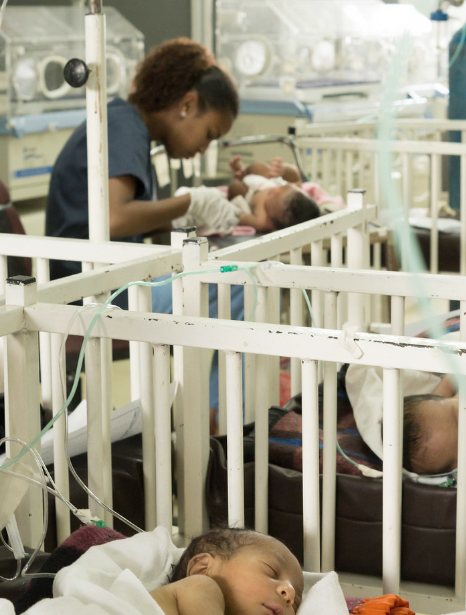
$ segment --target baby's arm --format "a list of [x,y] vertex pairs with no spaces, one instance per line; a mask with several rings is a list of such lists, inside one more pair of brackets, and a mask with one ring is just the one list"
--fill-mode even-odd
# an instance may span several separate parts
[[187,577],[179,581],[167,585],[150,592],[152,596],[166,615],[198,615],[201,613],[204,615],[224,615],[225,607],[224,596],[218,584],[211,578],[200,574]]
[[295,165],[283,162],[282,159],[277,157],[272,159],[269,168],[269,173],[267,177],[271,178],[274,177],[282,177],[285,181],[296,184],[301,185],[301,177],[300,173],[298,169]]

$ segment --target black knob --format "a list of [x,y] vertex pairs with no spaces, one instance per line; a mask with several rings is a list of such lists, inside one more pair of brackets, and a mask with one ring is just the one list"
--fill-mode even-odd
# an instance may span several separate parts
[[84,61],[76,58],[74,58],[69,60],[66,64],[64,68],[64,78],[67,83],[72,87],[77,88],[82,87],[87,82],[90,71]]

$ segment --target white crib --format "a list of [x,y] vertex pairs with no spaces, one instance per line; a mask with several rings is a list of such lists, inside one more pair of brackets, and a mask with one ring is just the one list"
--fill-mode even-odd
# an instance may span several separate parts
[[[460,157],[460,251],[459,271],[463,276],[466,272],[466,186],[464,178],[466,171],[466,122],[462,120],[427,120],[409,119],[390,122],[387,128],[374,122],[298,125],[296,143],[300,147],[305,167],[313,181],[318,181],[329,191],[338,194],[359,187],[368,187],[368,202],[374,202],[384,209],[388,202],[387,190],[396,191],[406,215],[412,206],[430,208],[432,224],[430,246],[430,273],[438,273],[439,225],[439,211],[442,204],[449,204],[441,172],[447,170],[449,158]],[[461,135],[461,144],[442,139],[451,131],[458,131]],[[380,166],[385,160],[388,175],[392,177],[391,183],[386,177],[385,185],[381,185]],[[406,254],[402,254],[402,268],[406,270]]]
[[[41,378],[45,391],[49,385],[55,414],[64,402],[58,369],[60,343],[65,333],[84,335],[96,312],[64,304],[82,297],[97,297],[133,279],[148,280],[167,273],[201,271],[173,281],[174,316],[150,313],[150,289],[134,286],[130,293],[130,311],[107,311],[95,324],[86,352],[88,420],[89,488],[111,507],[111,466],[109,432],[110,400],[109,357],[106,340],[113,338],[131,340],[132,399],[140,399],[143,417],[143,443],[146,529],[161,524],[172,530],[170,402],[169,396],[170,346],[174,347],[174,377],[179,384],[175,401],[176,463],[180,532],[186,539],[207,527],[204,486],[208,452],[207,349],[217,349],[224,353],[226,366],[220,381],[226,382],[226,403],[221,411],[221,428],[228,433],[229,521],[233,526],[244,523],[243,490],[241,354],[246,358],[246,417],[256,422],[256,528],[267,532],[268,406],[277,400],[278,356],[293,358],[293,389],[303,391],[304,558],[307,571],[334,568],[336,363],[355,362],[384,367],[384,581],[378,592],[369,580],[344,580],[345,594],[365,596],[385,592],[402,592],[417,610],[435,613],[464,608],[466,571],[465,461],[463,448],[459,447],[456,570],[456,592],[427,587],[417,592],[400,584],[401,447],[400,370],[415,366],[421,370],[442,372],[451,371],[443,350],[432,340],[403,338],[403,300],[415,294],[408,274],[367,271],[367,223],[377,214],[375,207],[362,207],[362,192],[349,194],[349,209],[208,255],[206,240],[175,232],[172,248],[82,242],[2,235],[3,271],[6,255],[24,255],[37,258],[38,283],[7,283],[4,307],[0,308],[0,333],[6,340],[7,434],[29,442],[39,433],[39,359],[44,373],[50,364],[51,381]],[[392,298],[392,337],[356,332],[352,340],[362,355],[356,359],[341,342],[337,312],[338,295],[348,293],[348,323],[364,332],[369,316],[362,295],[381,294]],[[458,277],[425,275],[429,296],[462,301],[461,343],[445,345],[455,359],[457,372],[466,373],[464,354],[466,294]],[[25,544],[36,545],[42,526],[41,491],[32,487],[16,513]],[[47,282],[47,258],[65,256],[82,261],[116,263],[60,281]],[[318,362],[323,362],[325,434],[323,490],[322,540],[320,536],[317,406]],[[252,310],[257,286],[256,323],[227,320],[229,286],[233,283],[246,285],[246,315]],[[60,491],[66,496],[68,476],[62,438],[55,438],[55,477]],[[321,328],[303,328],[302,289],[310,290]],[[205,319],[207,283],[219,284],[219,320]],[[279,324],[279,288],[292,290],[291,325]],[[60,502],[56,504],[60,539],[69,532],[69,510]],[[348,269],[341,269],[341,233],[348,231]],[[331,237],[331,268],[322,266],[322,240]],[[90,501],[90,510],[111,525],[111,515],[98,503]],[[310,243],[314,266],[301,266],[302,247]],[[269,261],[289,252],[290,265]],[[460,413],[459,440],[464,441],[466,426]],[[9,442],[10,454],[17,454],[20,446]],[[64,422],[60,418],[56,425],[63,434]],[[234,270],[220,273],[218,265]],[[463,394],[459,406],[466,406]],[[37,340],[41,334],[40,355]]]

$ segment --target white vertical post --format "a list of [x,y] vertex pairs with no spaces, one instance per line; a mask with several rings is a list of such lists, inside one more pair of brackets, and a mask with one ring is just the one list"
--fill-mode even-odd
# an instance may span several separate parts
[[[362,224],[348,230],[347,237],[347,263],[349,269],[363,269],[365,265],[365,257],[364,230]],[[364,330],[366,323],[366,319],[364,311],[364,302],[361,294],[352,293],[348,293],[348,322],[352,325],[357,325],[360,330]],[[348,209],[363,209],[364,205],[364,190],[354,190],[348,192],[347,199],[347,203]]]
[[[293,326],[303,326],[303,298],[301,289],[296,289],[292,288],[290,291],[290,324]],[[302,391],[301,380],[301,366],[298,358],[291,358],[290,373],[291,371],[291,397]],[[302,253],[302,248],[297,248],[290,251],[290,263],[294,266],[300,266],[303,264]]]
[[[456,538],[455,561],[455,592],[456,596],[464,599],[466,595],[465,583],[466,579],[466,471],[466,448],[463,444],[466,440],[466,379],[464,374],[459,375],[459,400],[458,423],[458,450],[457,473],[457,496],[456,519]],[[462,343],[466,342],[466,301],[460,301],[460,339]]]
[[[255,529],[266,534],[268,530],[268,433],[268,411],[270,404],[268,376],[268,356],[262,355],[256,355],[256,404],[255,425],[256,429],[255,448]],[[256,313],[256,322],[267,322],[267,289],[259,286],[258,291],[259,295]]]
[[[140,366],[139,347],[139,343],[134,341],[129,341],[130,365],[130,379],[131,401],[139,400],[141,396],[140,385]],[[138,300],[138,291],[136,286],[132,286],[128,288],[128,309],[131,311],[139,311]]]
[[[322,307],[323,301],[323,295],[322,291],[313,289],[311,292],[312,302],[312,307],[314,315],[316,327],[323,327],[323,311]],[[311,266],[322,267],[324,263],[323,254],[323,242],[321,241],[311,242]]]
[[[7,364],[5,355],[6,347],[6,342],[3,336],[0,340],[0,391],[5,391],[5,398],[7,394],[6,388],[7,380],[6,368]],[[7,257],[3,255],[0,255],[0,295],[5,295],[6,281],[8,276]]]
[[[185,436],[183,444],[184,466],[185,529],[187,537],[191,537],[205,530],[208,525],[207,510],[205,500],[205,487],[209,450],[208,366],[206,352],[198,348],[185,347],[183,354],[184,362],[181,385],[181,393],[184,399],[183,413]],[[197,276],[182,277],[184,298],[183,315],[206,316],[208,312],[208,285],[200,282]],[[208,243],[205,237],[184,240],[182,254],[184,271],[197,271],[201,263],[207,260],[208,252]],[[189,405],[185,402],[189,398]]]
[[466,273],[466,154],[462,154],[460,157],[460,219],[461,223],[460,256],[460,274],[464,276]]
[[[246,353],[244,356],[244,362],[245,366],[244,370],[245,378],[245,423],[249,423],[255,420],[255,396],[256,392],[255,373],[256,367],[255,356],[251,353]],[[249,320],[251,316],[255,300],[255,292],[253,287],[248,285],[244,287],[244,315],[245,321]]]
[[[335,362],[324,362],[324,434],[322,491],[323,495],[322,506],[322,567],[324,571],[334,570],[335,534],[336,488],[336,443],[337,421],[337,367]],[[337,314],[337,293],[330,292],[325,294],[325,328],[335,329]]]
[[170,348],[166,345],[154,345],[154,395],[155,417],[155,465],[156,485],[156,525],[165,527],[171,534],[172,528],[172,478],[171,453],[170,371]]
[[384,468],[383,491],[383,593],[399,593],[400,581],[401,525],[402,455],[402,413],[401,398],[402,394],[400,372],[395,369],[383,369],[383,456]]
[[[86,62],[90,71],[86,87],[87,127],[88,183],[89,237],[93,241],[109,240],[108,171],[107,103],[106,65],[105,50],[105,15],[99,11],[100,6],[94,6],[94,11],[85,16]],[[100,5],[99,1],[93,5]]]
[[304,570],[311,572],[320,572],[320,525],[319,446],[319,417],[318,394],[318,361],[302,361],[302,440],[303,524],[304,546]]
[[[51,341],[49,333],[39,332],[40,356],[41,389],[42,395],[42,406],[47,409],[52,409],[52,383],[51,366]],[[38,258],[36,261],[37,273],[37,281],[39,285],[46,282],[50,281],[49,264],[49,259]]]
[[[65,439],[65,417],[63,414],[54,424],[54,437],[53,441],[54,455],[54,480],[60,493],[69,500],[69,474],[64,445]],[[63,340],[63,336],[59,334],[51,334],[51,358],[54,368],[52,371],[52,407],[54,416],[58,413],[64,404],[66,393],[66,374],[64,361],[60,354],[60,348]],[[70,535],[70,512],[67,506],[57,498],[55,503],[56,511],[57,543],[60,544]],[[62,371],[65,381],[62,382],[58,365],[62,364]]]
[[353,190],[354,186],[353,181],[353,161],[354,155],[352,151],[347,151],[345,156],[346,168],[346,188],[347,192]]
[[[269,356],[269,391],[270,389],[269,400],[270,404],[278,406],[280,405],[280,356]],[[269,287],[267,290],[267,322],[274,324],[280,324],[280,289],[276,287]],[[278,260],[278,256],[277,258],[272,260]]]
[[[6,337],[7,359],[7,388],[8,394],[6,398],[6,433],[8,437],[21,439],[29,443],[40,431],[40,407],[38,334],[24,329]],[[16,518],[24,545],[32,548],[36,547],[42,534],[43,514],[42,491],[37,488],[30,486],[24,497],[16,510]],[[37,302],[37,286],[33,277],[22,280],[10,278],[6,287],[6,304],[26,307]],[[14,442],[7,442],[6,453],[10,458],[18,454],[22,447]],[[40,442],[35,446],[40,453]]]
[[430,273],[434,274],[438,273],[438,209],[439,205],[438,201],[439,191],[439,154],[431,154],[431,183],[430,187],[431,195],[431,220],[432,222],[430,248]]
[[[219,388],[219,434],[226,434],[226,395],[225,352],[218,350],[219,374],[219,380],[218,384]],[[218,319],[231,319],[231,285],[227,284],[218,284]]]
[[391,296],[391,335],[403,336],[405,334],[404,330],[405,320],[405,298],[400,296]]
[[[104,500],[104,462],[103,429],[102,389],[101,346],[100,339],[91,337],[87,343],[85,353],[85,365],[87,409],[88,443],[88,488],[101,499]],[[104,519],[104,510],[102,506],[96,503],[94,499],[89,497],[89,507],[92,513],[100,519]]]
[[343,151],[339,149],[336,152],[336,176],[335,191],[338,195],[342,193],[342,165]]
[[[153,379],[154,369],[152,344],[141,342],[139,348],[140,383],[139,387],[141,395],[142,429],[142,444],[145,511],[145,529],[149,531],[155,528],[157,523],[156,506],[155,448],[155,432],[154,383]],[[136,286],[137,290],[139,310],[152,312],[151,287]]]
[[241,354],[236,352],[226,352],[227,398],[227,453],[228,475],[228,523],[230,527],[244,527],[244,483],[243,464],[242,395],[242,363]]
[[[174,425],[176,436],[175,462],[178,488],[177,492],[178,506],[178,527],[181,535],[185,535],[185,516],[184,512],[185,508],[184,469],[184,429],[183,398],[181,386],[177,386],[173,406]],[[182,384],[184,365],[184,348],[179,346],[173,346],[173,379],[176,385]],[[173,314],[179,315],[183,314],[183,278],[178,278],[172,282],[172,308]],[[171,245],[173,249],[182,250],[184,240],[195,236],[195,226],[183,229],[176,229],[171,232]]]

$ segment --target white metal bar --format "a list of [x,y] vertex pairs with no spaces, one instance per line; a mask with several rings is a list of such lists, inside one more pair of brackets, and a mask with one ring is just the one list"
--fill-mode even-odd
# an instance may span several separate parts
[[[466,509],[466,450],[463,444],[466,440],[466,392],[465,371],[462,371],[459,381],[458,437],[457,485],[456,528],[455,571],[455,595],[461,599],[464,603],[466,592],[465,584],[466,580],[466,517],[465,513]],[[461,301],[460,306],[460,338],[462,342],[466,342],[466,301]]]
[[[348,269],[363,269],[365,262],[364,228],[359,225],[348,230],[347,245],[347,257]],[[353,292],[348,294],[348,321],[351,326],[357,326],[360,330],[364,330],[366,325],[366,320],[364,312],[364,305],[362,296]],[[349,191],[347,195],[347,205],[349,209],[362,209],[364,206],[364,191]]]
[[466,153],[460,156],[460,219],[461,223],[460,240],[460,274],[464,276],[466,273]]
[[[129,341],[130,363],[130,380],[131,400],[134,401],[141,398],[140,381],[139,375],[140,373],[140,367],[139,344],[133,341]],[[132,311],[139,311],[138,298],[138,290],[136,286],[131,286],[128,290],[128,308]]]
[[243,458],[242,401],[242,361],[240,353],[226,352],[227,392],[227,454],[228,476],[228,521],[229,527],[244,527],[244,489]]
[[[223,352],[219,352],[218,358],[219,364],[219,380],[218,384],[219,388],[219,409],[218,407],[219,434],[226,434],[226,374],[225,355]],[[226,284],[218,284],[218,318],[229,320],[231,317],[231,286]]]
[[89,240],[109,240],[108,169],[107,105],[107,90],[105,47],[105,15],[101,13],[90,13],[85,16],[86,62],[90,71],[86,88],[86,96],[88,180]]
[[[65,418],[63,414],[54,424],[54,438],[53,442],[54,452],[54,480],[60,493],[67,499],[69,499],[69,474],[64,444],[65,440]],[[61,362],[63,375],[65,375],[65,363],[62,357],[60,357],[60,348],[63,340],[63,336],[59,334],[51,334],[51,358],[54,368],[52,372],[52,407],[54,416],[59,412],[65,402],[66,386],[66,382],[61,380],[60,371],[57,367]],[[61,501],[58,498],[55,503],[56,511],[57,542],[60,544],[70,535],[70,512],[67,506]]]
[[345,155],[346,169],[346,188],[347,192],[353,190],[354,186],[353,181],[353,160],[354,156],[353,151],[348,150]]
[[[324,446],[323,450],[322,505],[322,570],[327,571],[334,570],[335,544],[336,483],[336,453],[337,409],[337,367],[335,362],[325,362],[324,367]],[[326,327],[334,329],[336,324],[337,312],[337,296],[333,293],[325,293],[325,323]]]
[[[339,339],[339,331],[328,329],[314,329],[257,323],[253,327],[250,323],[239,321],[222,322],[210,319],[159,314],[156,319],[148,319],[147,313],[133,313],[116,310],[105,323],[96,323],[95,335],[165,344],[172,344],[210,349],[228,349],[243,353],[247,345],[247,352],[276,356],[279,352],[282,356],[297,357],[304,359],[340,362],[355,362],[362,365],[378,365],[383,368],[411,369],[414,364],[419,371],[448,372],[452,371],[445,359],[445,352],[454,357],[458,371],[466,370],[466,350],[463,344],[447,341],[439,343],[431,339],[407,337],[396,339],[389,335],[362,333],[354,334],[353,340],[361,349],[361,358],[355,360],[342,345]],[[38,304],[25,308],[26,323],[30,329],[65,333],[76,307]],[[83,335],[92,318],[84,312],[79,321],[72,324],[69,331],[73,334]],[[17,325],[18,319],[15,315],[13,322]]]
[[[256,377],[255,445],[255,529],[266,534],[268,530],[268,411],[270,404],[268,374],[268,356],[258,355],[256,359]],[[259,295],[256,313],[256,322],[267,322],[267,293],[265,289],[259,288]]]
[[[269,403],[276,406],[280,406],[280,357],[269,357]],[[280,288],[268,288],[267,293],[267,322],[278,324],[280,323]]]
[[405,302],[404,297],[396,296],[391,296],[391,335],[404,336],[405,316]]
[[[87,342],[85,354],[85,364],[87,408],[88,443],[88,488],[101,499],[104,499],[104,464],[103,431],[102,393],[101,362],[101,341],[97,338],[92,338]],[[100,519],[104,519],[104,509],[89,496],[89,510]]]
[[[51,345],[50,334],[44,333],[39,333],[40,355],[41,386],[42,400],[42,406],[47,409],[52,409],[52,386],[51,363]],[[36,263],[38,285],[50,281],[49,264],[48,259],[37,258]]]
[[304,570],[312,572],[320,572],[320,525],[319,444],[319,418],[318,395],[318,365],[316,361],[302,361],[302,444],[303,498]]
[[[323,296],[321,290],[313,289],[311,294],[312,300],[312,307],[314,315],[316,327],[323,327]],[[321,241],[311,243],[311,263],[312,267],[322,267],[323,263],[323,243]]]
[[[6,436],[13,438],[18,438],[29,443],[40,433],[40,404],[38,338],[37,332],[22,329],[7,337],[6,352],[7,373],[6,418]],[[42,533],[43,517],[42,490],[30,486],[15,511],[16,518],[24,546],[36,548]],[[35,282],[28,284],[16,284],[8,283],[6,289],[6,298],[8,305],[21,307],[34,304],[37,297],[37,286]],[[6,442],[6,455],[11,458],[21,451],[22,446],[13,442]],[[37,451],[41,450],[39,441],[36,446]]]
[[[255,400],[256,391],[255,374],[255,355],[247,352],[244,356],[245,374],[245,423],[253,422],[255,418]],[[255,303],[255,290],[250,286],[244,286],[244,318],[246,322],[250,319],[253,311],[253,307]]]
[[[203,531],[208,527],[208,521],[204,487],[206,479],[209,449],[208,442],[209,434],[208,381],[208,366],[206,353],[198,348],[185,348],[183,354],[183,371],[180,383],[182,396],[189,397],[189,406],[183,405],[184,437],[184,484],[178,487],[184,490],[185,535],[191,537]],[[187,276],[182,278],[184,299],[183,312],[195,316],[208,315],[208,286],[200,283],[198,276]],[[183,264],[185,271],[197,271],[202,263],[207,260],[208,248],[207,239],[203,237],[183,240]]]
[[432,154],[431,159],[431,176],[430,180],[431,204],[431,222],[432,224],[430,236],[430,272],[434,274],[438,272],[439,263],[438,258],[438,246],[439,242],[438,231],[438,213],[439,204],[438,200],[439,192],[439,178],[438,174],[439,164],[439,156],[436,154]]
[[[142,418],[142,442],[145,512],[145,527],[148,532],[157,526],[156,499],[156,478],[154,470],[155,456],[155,409],[154,382],[153,378],[154,370],[152,345],[148,343],[139,343],[139,384]],[[148,312],[152,311],[151,291],[149,287],[137,286],[138,307],[141,311]]]
[[383,491],[383,592],[399,594],[400,580],[401,532],[401,492],[402,484],[401,480],[402,460],[402,411],[401,400],[402,394],[400,372],[396,370],[389,370],[385,369],[383,373],[383,454],[384,468]]
[[[303,300],[302,291],[299,289],[290,289],[290,324],[293,326],[303,326]],[[291,396],[298,394],[302,389],[301,372],[302,368],[299,359],[293,358],[291,361],[290,369],[291,375]],[[302,248],[298,248],[290,252],[290,264],[300,266],[303,264],[302,253]]]
[[166,345],[154,345],[154,396],[155,418],[155,458],[156,480],[156,525],[165,527],[171,534],[172,530],[172,479],[171,446],[170,377],[170,348]]

